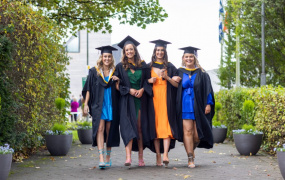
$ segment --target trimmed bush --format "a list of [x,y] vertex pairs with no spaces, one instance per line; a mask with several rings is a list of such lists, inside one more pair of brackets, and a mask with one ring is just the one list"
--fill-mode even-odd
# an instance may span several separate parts
[[232,138],[232,130],[241,129],[244,124],[252,125],[255,126],[257,131],[262,131],[264,135],[263,148],[270,153],[275,153],[273,150],[277,143],[278,142],[285,143],[285,108],[284,110],[285,102],[285,91],[284,87],[274,87],[270,86],[263,86],[260,88],[239,88],[228,90],[222,90],[215,94],[215,101],[222,103],[222,108],[220,112],[220,122],[228,127],[228,137]]

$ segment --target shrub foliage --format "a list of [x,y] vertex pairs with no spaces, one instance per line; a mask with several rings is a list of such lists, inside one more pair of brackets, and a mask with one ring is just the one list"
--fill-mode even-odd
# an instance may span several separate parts
[[[30,6],[16,2],[0,0],[0,31],[1,38],[0,52],[1,58],[0,66],[1,77],[4,81],[1,80],[0,94],[1,98],[1,123],[0,139],[2,144],[8,142],[17,151],[28,153],[35,147],[40,146],[42,134],[56,122],[63,122],[65,117],[56,107],[55,100],[58,96],[66,100],[68,93],[69,80],[68,76],[65,72],[68,61],[64,48],[60,42],[62,36],[54,23],[39,12],[33,10]],[[3,48],[3,41],[10,43],[9,48]],[[3,110],[10,109],[6,115],[2,115]],[[12,84],[8,89],[8,83]],[[17,139],[20,135],[21,139]],[[67,101],[66,105],[69,105]]]
[[232,130],[241,129],[244,124],[252,125],[256,127],[256,130],[263,132],[264,136],[263,146],[265,150],[271,153],[274,153],[273,149],[276,147],[277,142],[285,143],[285,111],[284,107],[285,103],[285,88],[281,87],[263,86],[260,88],[249,89],[243,88],[239,88],[228,90],[222,90],[215,94],[216,101],[220,102],[222,104],[222,108],[220,112],[220,120],[223,124],[227,125],[228,129],[229,137],[232,137]]

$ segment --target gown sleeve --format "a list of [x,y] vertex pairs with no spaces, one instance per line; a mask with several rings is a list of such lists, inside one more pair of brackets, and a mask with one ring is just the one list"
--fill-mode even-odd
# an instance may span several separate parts
[[121,63],[120,65],[119,63],[116,67],[115,73],[120,80],[119,87],[119,91],[122,96],[123,96],[129,93],[130,89],[129,87],[122,85],[123,83],[124,78],[121,76],[123,76],[122,71],[123,71]]
[[212,94],[210,93],[207,98],[207,104],[211,105],[215,104],[213,102]]
[[143,84],[144,91],[150,96],[152,97],[153,95],[152,86],[149,82],[148,84],[148,79],[152,78],[151,77],[151,68],[149,67],[148,66],[145,70],[145,76]]

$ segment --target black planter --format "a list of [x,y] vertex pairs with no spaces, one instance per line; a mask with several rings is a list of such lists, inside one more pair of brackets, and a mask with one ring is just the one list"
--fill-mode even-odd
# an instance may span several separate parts
[[283,177],[284,180],[285,178],[285,152],[283,151],[284,152],[278,151],[277,152],[278,163],[279,165],[280,171]]
[[226,138],[227,132],[227,128],[212,128],[212,131],[214,143],[223,143]]
[[47,135],[45,136],[46,144],[48,150],[52,156],[65,156],[68,152],[71,146],[72,142],[72,134],[68,135]]
[[236,148],[238,152],[242,155],[257,155],[255,154],[259,151],[262,141],[262,134],[255,134],[257,135],[249,134],[233,134],[233,136]]
[[78,137],[81,143],[84,144],[92,144],[92,129],[79,129],[77,130],[78,136]]
[[0,180],[5,180],[7,179],[11,168],[12,158],[12,153],[8,154],[0,154]]

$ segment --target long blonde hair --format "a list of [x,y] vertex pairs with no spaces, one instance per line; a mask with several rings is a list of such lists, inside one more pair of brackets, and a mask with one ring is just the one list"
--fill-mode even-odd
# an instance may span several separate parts
[[[195,55],[196,54],[192,54],[194,55],[194,62],[195,67],[197,67],[201,69],[203,73],[204,72],[206,71],[201,67],[201,65],[199,63],[199,62],[196,56]],[[183,60],[184,55],[183,53],[182,60],[182,66],[186,66]]]
[[[97,61],[97,65],[98,69],[103,69],[103,55],[102,53]],[[110,65],[109,66],[109,70],[113,69],[114,67],[115,69],[115,61],[113,55],[112,56],[112,61]],[[97,72],[97,74],[98,76],[100,72]]]
[[[140,57],[139,53],[136,46],[132,44],[131,45],[133,46],[135,53],[134,58],[134,62],[137,67],[141,67],[141,63],[142,61]],[[122,61],[123,67],[126,71],[129,67],[128,58],[125,53],[125,47],[127,46],[124,46],[122,52],[121,63]]]

